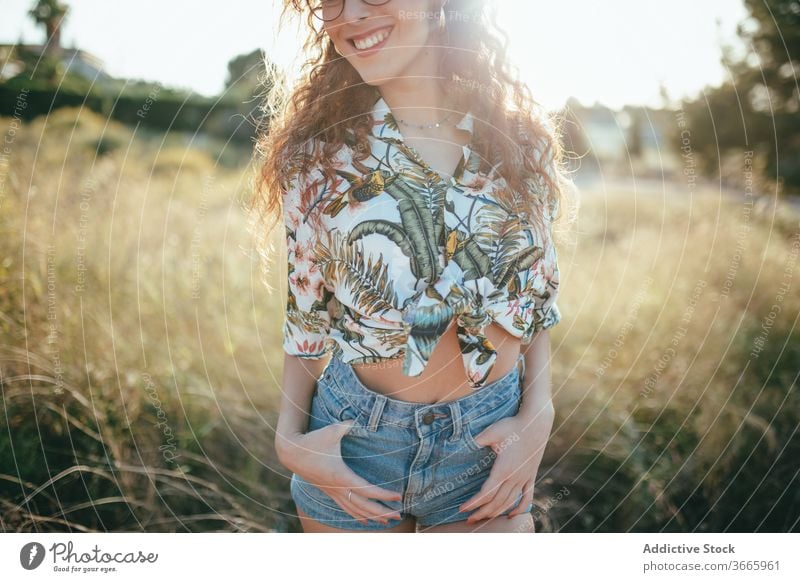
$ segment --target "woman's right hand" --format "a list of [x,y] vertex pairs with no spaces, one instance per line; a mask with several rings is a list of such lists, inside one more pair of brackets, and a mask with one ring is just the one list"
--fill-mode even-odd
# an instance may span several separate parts
[[[398,493],[372,484],[352,470],[342,459],[340,446],[342,437],[348,432],[355,420],[349,420],[328,424],[318,429],[303,433],[297,433],[289,437],[283,437],[283,445],[279,454],[281,462],[289,469],[326,493],[346,512],[365,525],[368,519],[374,519],[388,525],[388,518],[401,519],[399,513],[371,499],[400,501],[403,497]],[[348,500],[348,489],[353,491]]]

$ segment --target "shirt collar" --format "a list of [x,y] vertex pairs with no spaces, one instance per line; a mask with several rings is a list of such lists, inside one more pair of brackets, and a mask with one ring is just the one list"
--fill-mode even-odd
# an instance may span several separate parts
[[[373,128],[373,134],[377,137],[389,137],[403,140],[397,122],[384,98],[380,96],[372,108]],[[465,130],[469,132],[471,136],[474,136],[473,130],[474,122],[472,114],[468,111],[456,125],[457,128]]]

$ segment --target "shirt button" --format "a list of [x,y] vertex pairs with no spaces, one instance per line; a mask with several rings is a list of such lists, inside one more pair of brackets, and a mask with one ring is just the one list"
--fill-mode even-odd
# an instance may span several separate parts
[[431,424],[434,420],[434,414],[431,412],[427,412],[423,417],[422,419],[425,424]]

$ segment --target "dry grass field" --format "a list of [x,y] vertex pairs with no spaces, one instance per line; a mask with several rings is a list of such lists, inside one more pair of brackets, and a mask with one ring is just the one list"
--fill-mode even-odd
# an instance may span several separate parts
[[[242,207],[249,193],[249,153],[189,136],[144,135],[85,111],[65,109],[20,127],[8,117],[0,120],[6,146],[0,176],[0,531],[299,531],[285,469],[277,462],[272,445],[281,377],[282,265],[274,269],[274,293],[264,287]],[[612,190],[583,191],[576,221],[559,242],[562,322],[551,331],[556,424],[540,473],[535,512],[538,531],[789,531],[797,528],[800,509],[797,375],[800,370],[800,265],[800,219],[785,204],[757,213],[749,202],[673,185],[660,194]]]

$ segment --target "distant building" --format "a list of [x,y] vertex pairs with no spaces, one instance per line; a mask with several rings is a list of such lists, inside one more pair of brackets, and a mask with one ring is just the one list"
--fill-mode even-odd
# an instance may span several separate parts
[[585,106],[571,98],[568,102],[568,116],[571,122],[570,127],[571,138],[575,147],[579,149],[576,153],[586,155],[579,164],[581,171],[598,172],[602,168],[603,173],[618,174],[628,174],[632,171],[639,176],[669,176],[678,170],[680,163],[679,157],[668,140],[668,134],[676,129],[675,113],[667,109],[657,109],[640,106],[626,106],[618,111],[597,103],[591,106]]
[[[90,80],[104,81],[113,78],[106,72],[104,62],[93,54],[81,49],[61,47],[57,53],[48,53],[48,56],[59,59],[64,66],[67,73],[81,76]],[[18,47],[38,56],[45,52],[45,45],[31,44],[0,44],[0,81],[10,78],[20,73],[23,67],[17,55]]]

